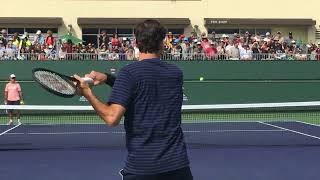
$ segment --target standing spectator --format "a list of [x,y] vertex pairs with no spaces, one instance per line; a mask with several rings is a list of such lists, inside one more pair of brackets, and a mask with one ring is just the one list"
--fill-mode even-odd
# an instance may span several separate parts
[[104,29],[103,31],[102,29],[101,34],[99,37],[99,43],[100,49],[103,44],[105,45],[108,45],[110,40],[108,35],[107,34],[107,33]]
[[21,38],[20,44],[19,45],[19,49],[25,48],[25,49],[29,50],[32,44],[32,43],[29,39],[29,35],[27,32],[25,33],[24,34]]
[[[23,104],[22,91],[20,86],[19,83],[16,82],[16,76],[13,74],[11,74],[10,77],[10,82],[6,84],[5,89],[4,98],[5,104],[10,105],[18,105]],[[13,110],[11,109],[9,110],[8,111],[9,117],[9,121],[7,124],[7,125],[11,125],[13,122]],[[17,115],[17,118],[18,124],[21,124],[20,117],[20,111],[18,110],[16,111]]]
[[2,40],[4,45],[5,46],[6,46],[10,38],[8,35],[7,30],[6,29],[2,29],[1,34],[0,40]]
[[166,46],[167,46],[169,50],[170,52],[173,48],[173,44],[174,38],[172,32],[169,32],[166,37],[164,41]]
[[186,36],[183,40],[182,44],[181,42],[182,56],[183,60],[189,59],[187,58],[190,52],[190,48],[188,39]]
[[212,42],[216,42],[216,33],[217,32],[213,31],[211,32],[211,36],[209,36],[209,38]]
[[45,44],[47,47],[50,46],[55,47],[55,38],[53,36],[53,32],[50,30],[48,30],[47,33],[47,37],[45,39]]
[[114,33],[112,39],[111,40],[112,48],[116,48],[120,47],[121,43],[120,45],[120,39],[119,41],[118,34],[116,33]]
[[201,45],[205,53],[206,57],[210,59],[211,58],[213,57],[214,53],[212,48],[209,42],[207,37],[205,36],[203,36],[202,39]]
[[243,37],[244,41],[245,44],[250,44],[251,42],[251,36],[249,32],[247,30],[244,35],[244,39]]
[[254,37],[253,36],[254,41],[259,42],[263,41],[262,40],[262,38],[259,32],[258,31]]
[[288,37],[286,37],[284,41],[285,41],[290,47],[293,40],[295,42],[293,37],[293,33],[291,32],[289,32]]
[[284,42],[284,38],[283,38],[281,33],[279,30],[275,36],[275,38],[279,39],[279,43],[282,44]]
[[15,32],[17,33],[14,33],[12,41],[12,45],[14,49],[18,50],[19,49],[20,41],[21,41],[19,35],[19,33]]
[[38,44],[42,45],[45,44],[45,39],[43,35],[42,34],[41,30],[38,30],[36,33],[35,37],[34,38],[34,43],[32,44]]

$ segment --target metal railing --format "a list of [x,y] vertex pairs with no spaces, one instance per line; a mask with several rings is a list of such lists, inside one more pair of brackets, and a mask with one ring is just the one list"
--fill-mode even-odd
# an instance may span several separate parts
[[[257,54],[242,55],[234,57],[227,54],[217,54],[195,53],[165,53],[161,55],[161,59],[171,61],[196,61],[211,60],[215,61],[224,60],[243,60],[241,61],[250,60],[254,60],[258,61],[263,60],[316,60],[320,60],[320,54],[284,54],[286,53],[265,54],[261,53]],[[115,60],[119,61],[124,60],[137,60],[138,56],[134,54],[120,53],[61,53],[63,52],[55,53],[8,53],[0,52],[0,60],[41,60],[73,60],[77,61],[92,60],[96,60],[111,61]]]

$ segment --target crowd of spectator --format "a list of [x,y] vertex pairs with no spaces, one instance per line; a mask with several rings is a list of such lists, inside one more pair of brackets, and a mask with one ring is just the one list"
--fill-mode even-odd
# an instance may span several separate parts
[[19,33],[15,33],[10,37],[7,32],[4,28],[0,35],[0,60],[22,60],[26,59],[39,60],[51,59],[53,54],[55,54],[56,41],[53,35],[53,31],[48,30],[45,36],[39,29],[36,33],[32,40],[28,32],[24,33],[21,37]]
[[[214,31],[208,35],[205,33],[200,34],[192,33],[189,37],[183,34],[179,35],[173,35],[170,31],[166,36],[163,45],[164,49],[162,58],[168,60],[320,60],[320,43],[316,44],[313,43],[305,44],[294,38],[292,31],[283,36],[281,32],[272,35],[271,33],[261,34],[251,34],[247,31],[242,35],[239,34],[227,35],[228,34],[218,35]],[[102,31],[97,44],[86,42],[82,44],[75,44],[70,40],[59,40],[53,36],[52,31],[48,30],[45,36],[39,29],[33,38],[30,38],[28,33],[24,33],[21,37],[18,33],[8,36],[7,30],[2,30],[0,36],[0,59],[3,60],[93,60],[133,60],[138,59],[139,51],[135,43],[135,38],[120,37],[115,33],[110,37],[106,31]]]

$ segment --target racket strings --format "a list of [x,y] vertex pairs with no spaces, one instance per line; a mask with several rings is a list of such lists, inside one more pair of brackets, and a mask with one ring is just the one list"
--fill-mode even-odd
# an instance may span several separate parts
[[64,79],[58,75],[54,73],[46,71],[36,71],[34,75],[39,81],[41,83],[51,89],[57,92],[68,95],[72,95],[76,93],[76,89],[71,85]]

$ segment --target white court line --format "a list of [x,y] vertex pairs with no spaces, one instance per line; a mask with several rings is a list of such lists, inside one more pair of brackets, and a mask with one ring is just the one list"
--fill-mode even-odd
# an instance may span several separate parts
[[318,127],[320,127],[320,125],[309,123],[300,121],[296,121],[294,122],[308,125]]
[[[220,120],[216,121],[216,120],[209,121],[211,120],[205,121],[200,120],[198,123],[197,121],[191,122],[187,120],[182,120],[182,125],[185,124],[200,124],[217,123],[259,123],[259,121],[241,120],[237,121],[237,120],[231,121],[225,120],[227,121]],[[29,124],[27,123],[23,125],[27,126],[53,126],[76,125],[106,125],[104,126],[108,127],[105,123],[101,122],[103,123],[78,123],[70,124],[72,123],[58,124],[52,124],[48,123],[38,124]],[[277,121],[276,119],[274,120],[269,120],[272,121]],[[290,122],[296,122],[294,121],[287,121]],[[119,125],[123,125],[123,121],[122,123]]]
[[0,132],[0,136],[1,136],[14,129],[20,126],[22,124],[19,124],[15,126],[1,133]]
[[[125,132],[123,131],[108,131],[106,132],[64,132],[46,133],[7,133],[7,135],[18,135],[22,134],[37,135],[64,135],[81,134],[125,134]],[[215,133],[232,132],[277,132],[286,131],[284,130],[216,130],[198,131],[190,131],[186,130],[188,131],[182,131],[185,133]]]
[[308,134],[293,130],[289,129],[279,126],[278,126],[271,124],[263,122],[259,122],[259,123],[269,126],[281,129],[287,131],[291,132],[305,136],[313,138],[320,140],[320,137],[316,136],[315,136]]

